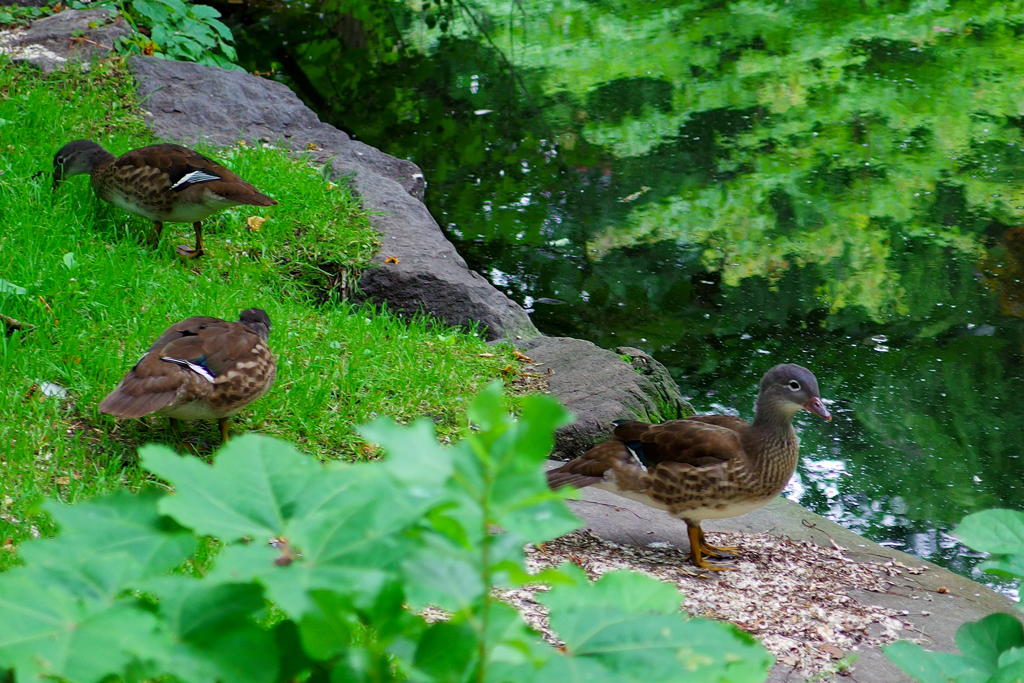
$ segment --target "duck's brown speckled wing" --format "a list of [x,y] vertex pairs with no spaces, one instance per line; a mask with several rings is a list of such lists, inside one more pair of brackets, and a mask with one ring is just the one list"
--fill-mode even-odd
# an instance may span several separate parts
[[615,437],[641,451],[644,462],[649,468],[664,462],[672,462],[699,467],[723,464],[743,451],[740,438],[743,431],[749,428],[749,424],[739,418],[719,415],[693,417],[654,425],[641,422],[624,422],[617,426],[613,433]]
[[118,387],[104,398],[99,407],[101,412],[124,418],[148,415],[180,400],[208,398],[214,390],[217,378],[228,378],[231,370],[242,362],[254,366],[273,362],[259,336],[245,325],[205,316],[196,316],[172,325],[154,343],[143,357],[124,377]]
[[601,482],[609,470],[616,469],[620,475],[638,476],[643,470],[633,451],[639,451],[647,468],[655,468],[661,463],[692,466],[697,468],[720,466],[742,451],[740,434],[750,426],[744,420],[730,416],[712,415],[676,420],[654,425],[637,421],[621,422],[613,431],[614,438],[591,449],[582,455],[547,473],[548,483],[553,488],[569,485],[581,488]]
[[161,144],[138,148],[123,155],[113,163],[115,174],[145,173],[147,169],[160,171],[166,178],[159,189],[165,191],[169,189],[181,196],[182,201],[200,203],[201,195],[208,190],[235,203],[262,206],[278,204],[275,200],[257,191],[255,187],[230,170],[199,153],[184,147],[172,144]]
[[178,365],[160,360],[160,350],[169,344],[186,336],[193,336],[205,326],[224,322],[216,317],[196,316],[174,324],[162,333],[133,368],[123,378],[116,389],[105,397],[99,407],[100,412],[124,418],[143,417],[173,403],[177,397],[178,388],[188,379],[188,370]]

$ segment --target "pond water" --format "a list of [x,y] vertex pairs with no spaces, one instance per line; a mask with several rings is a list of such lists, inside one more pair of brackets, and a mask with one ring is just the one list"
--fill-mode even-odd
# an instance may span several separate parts
[[736,410],[749,419],[761,373],[777,362],[797,362],[814,370],[836,416],[831,424],[801,413],[802,463],[788,495],[803,505],[875,540],[970,575],[978,559],[948,535],[966,513],[993,507],[1024,508],[1024,283],[1024,3],[823,2],[485,1],[474,3],[275,5],[233,16],[243,64],[287,82],[326,120],[384,151],[417,161],[428,178],[427,205],[472,266],[526,307],[543,333],[582,337],[605,347],[636,346],[662,361],[698,410]]

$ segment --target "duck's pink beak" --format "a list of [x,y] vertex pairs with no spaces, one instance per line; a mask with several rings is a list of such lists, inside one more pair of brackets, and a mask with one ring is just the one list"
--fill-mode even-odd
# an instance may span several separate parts
[[819,397],[814,397],[805,404],[804,408],[813,413],[831,422],[832,417],[829,411],[824,405]]

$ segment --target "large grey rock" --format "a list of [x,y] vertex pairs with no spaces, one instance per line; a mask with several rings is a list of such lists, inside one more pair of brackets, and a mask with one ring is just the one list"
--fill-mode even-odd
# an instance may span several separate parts
[[487,280],[468,267],[451,242],[447,240],[423,203],[378,176],[363,173],[348,160],[337,157],[332,162],[332,177],[352,175],[352,186],[366,204],[381,212],[370,218],[382,236],[383,246],[374,261],[378,266],[365,272],[360,281],[361,295],[371,300],[386,302],[389,308],[408,314],[424,311],[451,324],[467,327],[476,323],[486,327],[486,339],[529,338],[539,334],[524,310],[491,285]]
[[554,457],[568,459],[607,439],[614,419],[636,419],[655,422],[691,416],[696,412],[683,398],[663,366],[644,352],[624,346],[615,353],[601,348],[588,341],[565,337],[539,337],[515,343],[517,348],[532,359],[537,373],[544,374],[550,372],[548,379],[551,394],[560,399],[576,418],[573,423],[557,431]]
[[106,9],[84,11],[68,10],[34,21],[28,29],[0,32],[0,54],[8,54],[13,62],[27,62],[47,73],[70,63],[88,63],[95,58],[100,59],[110,56],[114,43],[119,37],[130,35],[130,30],[114,10]]
[[[424,177],[417,166],[350,139],[348,135],[321,121],[285,85],[241,72],[135,56],[130,62],[147,114],[148,123],[160,138],[192,144],[200,140],[216,145],[229,145],[243,139],[281,144],[296,150],[307,150],[312,143],[319,158],[330,161],[332,178],[348,177],[381,234],[384,247],[360,282],[363,297],[406,314],[425,312],[455,326],[484,325],[488,339],[527,337],[539,334],[524,310],[467,266],[422,203]],[[385,263],[392,256],[398,263]]]
[[319,156],[326,158],[336,155],[357,160],[360,166],[397,182],[413,195],[421,198],[424,186],[423,175],[414,163],[397,159],[363,143],[354,141],[345,133],[323,122],[285,85],[240,71],[233,71],[191,63],[136,56],[129,61],[136,80],[139,97],[147,113],[147,122],[158,137],[187,144],[203,141],[216,146],[231,146],[241,139],[283,145],[295,150],[307,150],[312,145]]
[[[889,577],[900,585],[899,590],[882,593],[857,590],[849,591],[847,595],[861,603],[902,611],[917,633],[908,632],[907,637],[923,637],[926,649],[955,653],[954,633],[963,622],[977,620],[999,610],[1020,617],[1011,600],[981,585],[947,570],[896,550],[879,545],[803,508],[781,497],[762,508],[737,518],[705,521],[701,526],[708,531],[728,531],[748,533],[767,533],[796,540],[806,540],[827,548],[834,542],[847,549],[845,556],[860,562],[883,562],[891,558],[911,567],[927,566],[929,571],[913,576]],[[605,540],[625,545],[664,544],[687,551],[689,547],[685,523],[671,517],[666,513],[598,489],[582,489],[580,500],[568,503],[588,529]],[[910,679],[878,649],[862,648],[853,668],[852,679],[860,683],[913,683]],[[800,680],[788,666],[778,663],[772,668],[769,683]],[[549,461],[548,468],[559,466],[561,462]]]

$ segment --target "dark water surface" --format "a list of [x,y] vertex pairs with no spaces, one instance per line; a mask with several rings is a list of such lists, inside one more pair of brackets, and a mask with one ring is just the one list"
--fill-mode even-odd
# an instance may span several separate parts
[[836,416],[830,425],[804,412],[799,419],[803,459],[789,497],[869,537],[969,575],[977,560],[948,534],[966,513],[993,507],[1024,508],[1024,325],[1024,34],[1024,3],[942,2],[538,2],[445,2],[414,9],[398,4],[275,5],[256,15],[235,15],[246,67],[277,74],[329,121],[371,144],[421,164],[428,180],[427,204],[469,263],[528,309],[545,334],[581,336],[607,348],[638,346],[665,363],[698,410],[734,409],[749,419],[760,375],[775,362],[797,362],[814,370]]

